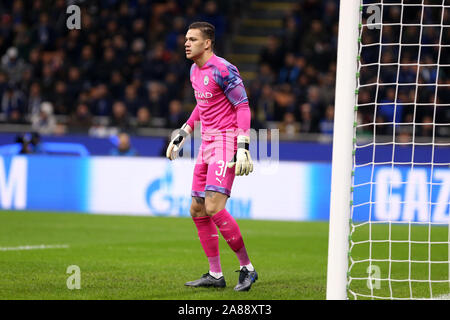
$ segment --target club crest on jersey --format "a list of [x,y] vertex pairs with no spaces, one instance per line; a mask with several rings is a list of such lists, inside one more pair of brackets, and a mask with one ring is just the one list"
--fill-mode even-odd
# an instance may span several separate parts
[[204,84],[205,86],[208,85],[209,81],[209,77],[206,75],[204,78]]

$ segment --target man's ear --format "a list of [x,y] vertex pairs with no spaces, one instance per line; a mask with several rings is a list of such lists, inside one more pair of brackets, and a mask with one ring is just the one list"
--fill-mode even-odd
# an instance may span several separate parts
[[212,43],[211,39],[206,39],[205,42],[206,47],[210,47],[208,48],[211,49]]

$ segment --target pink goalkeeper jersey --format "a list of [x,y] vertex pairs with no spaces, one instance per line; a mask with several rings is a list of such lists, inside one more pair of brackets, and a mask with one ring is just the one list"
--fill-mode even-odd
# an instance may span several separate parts
[[190,73],[190,78],[197,104],[187,123],[194,129],[194,121],[200,121],[202,126],[202,138],[207,141],[209,136],[214,135],[220,132],[233,131],[237,134],[242,134],[249,135],[250,121],[250,112],[247,95],[241,78],[238,69],[226,60],[213,54],[209,60],[200,68],[194,63],[191,68]]

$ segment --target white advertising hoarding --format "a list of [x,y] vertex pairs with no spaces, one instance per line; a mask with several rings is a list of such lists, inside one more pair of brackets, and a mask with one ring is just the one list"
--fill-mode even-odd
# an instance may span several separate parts
[[[97,157],[92,159],[90,164],[89,199],[88,207],[90,212],[110,214],[149,215],[180,216],[189,216],[189,209],[191,201],[191,190],[194,164],[192,160],[180,159],[171,162],[165,159],[157,158],[123,158]],[[279,163],[271,170],[262,163],[255,163],[254,172],[249,175],[235,178],[230,198],[227,204],[227,208],[235,217],[240,218],[287,220],[308,220],[308,191],[306,187],[308,183],[308,168],[306,164],[285,162]]]

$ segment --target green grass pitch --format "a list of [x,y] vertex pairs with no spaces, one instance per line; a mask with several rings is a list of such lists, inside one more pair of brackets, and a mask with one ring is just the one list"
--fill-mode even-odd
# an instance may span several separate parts
[[[237,282],[239,265],[236,257],[221,236],[219,242],[223,272],[228,286],[223,289],[185,287],[184,282],[196,279],[208,270],[208,263],[200,244],[194,224],[190,218],[146,217],[10,211],[0,211],[0,248],[14,248],[27,245],[69,245],[65,248],[26,250],[0,250],[0,299],[107,299],[206,300],[227,299],[232,300],[325,299],[328,223],[238,220],[251,260],[259,274],[259,279],[249,292],[235,292],[233,288]],[[71,274],[65,273],[70,265],[78,265],[81,272],[81,289],[68,290],[66,283]]]
[[[358,299],[370,297],[389,299],[430,299],[450,299],[450,264],[449,256],[450,252],[449,243],[450,236],[449,225],[415,225],[410,227],[406,224],[376,224],[359,224],[354,230],[351,239],[354,243],[350,248],[350,260],[355,262],[350,270],[350,276],[355,279],[350,282],[349,288],[359,295]],[[380,280],[372,283],[372,289],[367,281],[370,264],[376,267],[371,269],[374,276],[376,271]],[[372,256],[372,262],[367,261],[368,256]],[[366,242],[369,238],[372,242]],[[385,239],[391,239],[390,243]]]
[[[194,224],[190,218],[125,216],[11,211],[0,211],[0,299],[109,299],[176,300],[312,300],[326,299],[326,284],[328,233],[328,222],[310,222],[238,220],[251,260],[259,274],[259,279],[249,292],[237,292],[233,290],[238,278],[238,260],[221,236],[219,242],[223,272],[228,286],[223,289],[185,287],[184,282],[196,279],[208,270],[208,263],[200,244]],[[432,289],[433,295],[448,295],[449,291],[449,249],[448,243],[449,227],[412,226],[410,233],[408,226],[384,225],[363,225],[355,229],[351,240],[359,244],[352,247],[351,259],[358,261],[351,269],[352,280],[349,287],[353,291],[363,295],[409,298],[412,291],[413,298],[429,298]],[[403,280],[414,279],[419,281],[380,281],[371,293],[367,283],[368,253],[372,251],[373,265],[379,266],[381,278]],[[81,271],[81,289],[68,290],[66,282],[71,275],[66,272],[70,265],[77,265]],[[24,250],[10,250],[29,245],[67,245],[63,248]],[[389,238],[389,233],[393,243],[375,242]],[[371,246],[366,242],[358,242],[369,239],[369,235],[374,241]],[[404,260],[424,261],[408,265]],[[427,264],[429,258],[433,261],[445,261],[441,263]],[[423,244],[429,239],[437,244]],[[397,262],[384,262],[389,257]],[[414,242],[409,244],[402,241],[410,239]],[[428,279],[437,280],[430,285]]]

